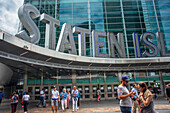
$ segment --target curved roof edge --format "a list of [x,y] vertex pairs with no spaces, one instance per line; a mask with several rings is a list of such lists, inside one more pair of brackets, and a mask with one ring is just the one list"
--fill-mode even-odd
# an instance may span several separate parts
[[58,52],[54,50],[49,49],[38,46],[23,40],[17,37],[11,35],[3,31],[0,31],[0,40],[3,41],[4,41],[15,46],[26,50],[30,52],[32,52],[46,56],[50,58],[54,58],[63,60],[67,60],[75,62],[93,63],[108,64],[120,64],[142,63],[153,63],[166,62],[170,62],[170,58],[168,57],[160,57],[142,58],[106,58],[90,57],[74,55],[60,52]]

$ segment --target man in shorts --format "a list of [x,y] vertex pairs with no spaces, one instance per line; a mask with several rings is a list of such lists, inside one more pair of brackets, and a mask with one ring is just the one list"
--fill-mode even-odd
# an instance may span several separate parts
[[54,104],[56,107],[56,113],[57,113],[58,105],[58,101],[60,98],[58,90],[57,92],[55,85],[52,91],[51,98],[51,105],[53,113],[54,113]]

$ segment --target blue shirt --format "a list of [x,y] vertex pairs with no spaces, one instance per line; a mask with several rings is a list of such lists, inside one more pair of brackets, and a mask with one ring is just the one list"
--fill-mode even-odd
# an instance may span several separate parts
[[134,88],[130,91],[132,92],[136,92],[137,93],[134,95],[132,96],[138,98],[139,97],[138,94],[137,90]]
[[78,90],[76,88],[75,92],[73,88],[71,95],[72,93],[73,98],[77,98],[78,96]]
[[78,93],[78,98],[81,98],[81,96],[79,92]]
[[67,93],[66,92],[62,92],[63,98],[65,101],[67,98]]
[[3,93],[0,93],[0,99],[2,99],[3,95],[4,97]]
[[40,97],[45,97],[45,94],[43,90],[39,92],[41,93],[39,94],[41,94]]

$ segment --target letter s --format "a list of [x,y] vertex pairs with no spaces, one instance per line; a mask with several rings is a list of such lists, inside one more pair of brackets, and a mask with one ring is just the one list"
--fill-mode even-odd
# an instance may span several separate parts
[[23,30],[16,34],[16,36],[21,38],[27,41],[35,44],[39,42],[40,38],[40,33],[38,28],[32,19],[34,19],[40,16],[40,13],[36,7],[30,4],[25,4],[19,8],[18,13],[19,18],[23,25],[28,31],[30,35],[31,36],[28,36],[25,30]]

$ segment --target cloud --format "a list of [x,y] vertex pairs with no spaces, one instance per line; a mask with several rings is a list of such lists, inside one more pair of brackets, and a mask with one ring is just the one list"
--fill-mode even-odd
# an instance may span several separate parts
[[15,35],[17,33],[19,25],[18,10],[21,5],[22,5],[24,0],[0,0],[0,15],[1,13],[0,20],[0,29],[5,31],[13,35]]

